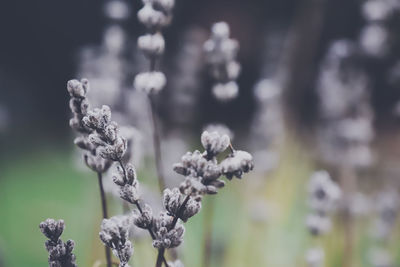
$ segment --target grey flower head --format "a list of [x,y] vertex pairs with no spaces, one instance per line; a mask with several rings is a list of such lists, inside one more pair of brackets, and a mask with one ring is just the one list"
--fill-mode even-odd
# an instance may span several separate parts
[[103,219],[101,227],[101,230],[99,234],[102,241],[106,246],[111,248],[115,256],[119,258],[120,262],[120,267],[128,267],[129,260],[133,253],[133,248],[131,243],[128,239],[129,235],[129,225],[130,221],[129,217],[120,216],[122,217],[113,217],[109,219]]
[[204,43],[204,50],[206,54],[206,59],[210,66],[210,72],[216,83],[213,87],[212,91],[214,96],[221,101],[228,101],[237,97],[239,89],[237,84],[235,81],[239,76],[241,68],[239,63],[235,61],[239,46],[237,41],[229,38],[230,32],[228,24],[224,22],[214,23],[212,27],[210,39]]
[[57,242],[57,241],[64,231],[65,225],[63,220],[58,220],[58,221],[49,218],[43,222],[40,223],[39,227],[41,231],[46,237],[52,241]]
[[147,34],[139,37],[138,40],[138,46],[140,50],[142,50],[147,57],[152,58],[162,55],[164,52],[165,46],[165,42],[163,37],[161,33],[157,32],[158,33],[151,34]]
[[151,228],[153,221],[153,213],[151,207],[148,205],[146,203],[141,213],[139,210],[135,209],[133,212],[133,216],[134,224],[138,227],[144,229],[149,229],[150,226]]
[[103,130],[110,124],[111,120],[111,110],[109,106],[105,105],[103,105],[101,109],[99,108],[95,108],[91,110],[88,111],[86,116],[82,119],[86,126],[94,130],[98,130],[101,131]]
[[155,71],[151,71],[153,72],[144,72],[139,74],[135,77],[134,84],[135,89],[144,92],[148,94],[156,94],[158,93],[165,87],[166,83],[166,79],[165,75],[161,72]]
[[49,261],[49,267],[77,267],[75,262],[76,258],[72,252],[75,245],[74,241],[68,240],[65,244],[60,238],[60,237],[65,227],[63,219],[58,221],[52,219],[48,219],[40,223],[39,227],[41,231],[48,239],[45,244],[46,249],[49,253],[48,263]]
[[166,249],[170,248],[174,248],[180,245],[183,241],[183,237],[185,229],[181,223],[177,223],[173,229],[169,229],[174,225],[172,225],[173,221],[173,217],[169,216],[166,212],[161,212],[158,218],[153,221],[152,229],[155,235],[155,239],[153,241],[153,246],[159,249],[163,248]]
[[236,149],[229,157],[222,161],[220,165],[222,173],[229,179],[232,179],[235,175],[237,178],[241,178],[243,174],[248,172],[252,170],[254,166],[253,162],[253,158],[251,154],[245,151],[237,150]]
[[119,134],[119,127],[117,123],[111,120],[111,111],[109,107],[104,104],[101,109],[97,108],[88,111],[86,116],[82,120],[85,125],[89,128],[93,130],[93,133],[88,136],[88,139],[92,146],[95,147],[99,155],[105,159],[113,161],[117,161],[121,160],[125,153],[127,148],[127,143],[126,139]]
[[209,133],[208,131],[204,131],[201,136],[201,142],[207,153],[206,157],[210,159],[214,157],[218,154],[224,151],[228,148],[230,144],[230,140],[229,136],[225,134],[221,135],[217,132],[213,132]]
[[167,189],[164,190],[164,197],[163,202],[165,208],[171,216],[177,217],[181,219],[182,221],[186,222],[189,218],[193,216],[199,212],[201,208],[201,202],[197,199],[190,197],[185,206],[182,208],[185,197],[179,190],[178,188],[171,189],[173,190]]
[[114,183],[118,186],[119,186],[120,197],[124,200],[130,202],[128,203],[134,204],[138,201],[139,197],[139,184],[137,179],[136,172],[132,164],[128,163],[125,168],[125,170],[120,166],[117,167],[117,171],[113,176],[112,178]]
[[138,18],[140,22],[150,29],[158,29],[169,25],[172,19],[172,10],[174,6],[174,0],[142,0],[144,6],[139,10],[138,14]]
[[81,133],[87,133],[91,131],[82,123],[82,119],[86,114],[89,108],[89,104],[86,98],[86,95],[89,89],[89,83],[87,79],[83,79],[80,81],[76,80],[72,80],[68,81],[67,85],[67,89],[69,93],[71,98],[69,104],[71,110],[73,114],[73,118],[70,119],[70,126],[75,130]]
[[325,171],[316,171],[311,177],[308,185],[309,199],[309,204],[311,208],[320,213],[324,214],[334,209],[341,196],[341,191],[338,185],[333,181],[331,179],[330,175]]
[[323,267],[324,265],[324,252],[322,248],[312,248],[308,250],[306,254],[306,261],[309,267]]
[[311,234],[316,236],[325,234],[326,233],[331,229],[331,221],[328,216],[319,214],[309,214],[307,217],[306,221],[306,225]]

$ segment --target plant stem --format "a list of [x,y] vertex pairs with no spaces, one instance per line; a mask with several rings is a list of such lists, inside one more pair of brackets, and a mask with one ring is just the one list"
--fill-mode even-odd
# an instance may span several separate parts
[[[107,205],[106,198],[103,185],[102,177],[102,173],[98,172],[97,171],[98,180],[100,191],[101,200],[102,204],[102,210],[103,218],[106,219],[108,218],[107,209]],[[112,266],[111,255],[111,251],[109,247],[105,246],[105,253],[106,257],[107,267],[111,267]]]
[[343,218],[344,236],[343,258],[342,267],[348,267],[352,266],[353,255],[354,241],[354,223],[351,212],[350,207],[351,196],[354,192],[356,188],[356,177],[353,169],[349,167],[343,167],[341,170],[340,181],[343,192],[343,197],[345,202],[345,206],[342,214]]
[[214,199],[210,199],[208,207],[205,211],[204,224],[204,232],[205,230],[204,237],[204,252],[203,263],[203,267],[208,267],[211,265],[212,243],[212,237],[213,223],[212,225],[214,214],[214,208],[215,204]]
[[166,186],[165,179],[163,172],[163,167],[161,151],[161,142],[160,133],[157,115],[156,114],[156,106],[154,102],[154,101],[150,95],[148,95],[149,105],[150,106],[149,111],[151,115],[152,124],[153,128],[153,140],[154,154],[155,160],[158,179],[159,189],[161,193],[163,192]]

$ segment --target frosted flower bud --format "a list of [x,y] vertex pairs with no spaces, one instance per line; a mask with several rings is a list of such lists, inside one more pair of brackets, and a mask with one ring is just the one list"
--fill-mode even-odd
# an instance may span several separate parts
[[118,125],[114,122],[112,122],[107,126],[106,127],[104,133],[105,137],[107,138],[109,142],[115,142],[117,138]]
[[308,214],[306,221],[306,225],[312,235],[319,235],[327,233],[331,228],[331,222],[329,218],[329,217],[323,215],[315,214],[310,214],[309,216]]
[[165,46],[165,42],[163,36],[158,32],[154,34],[147,34],[139,37],[138,40],[138,48],[144,52],[146,56],[151,57],[159,56],[163,54],[164,52]]
[[153,220],[153,215],[151,207],[149,205],[145,204],[144,208],[142,210],[142,214],[139,210],[135,209],[133,212],[134,215],[133,216],[134,224],[138,227],[143,229],[147,229],[152,226]]
[[120,266],[126,266],[129,260],[133,253],[133,248],[131,243],[128,239],[129,233],[129,217],[116,217],[116,216],[109,219],[103,219],[101,226],[101,230],[99,234],[100,238],[104,244],[112,249],[114,255],[119,258],[120,262]]
[[319,248],[311,248],[313,249],[309,249],[306,254],[306,261],[308,265],[308,267],[323,267],[324,265],[324,253],[323,249]]
[[221,135],[217,132],[213,132],[209,133],[208,131],[204,131],[201,136],[201,142],[204,148],[206,149],[207,153],[207,157],[211,158],[224,151],[228,148],[230,143],[230,139],[228,135]]
[[61,267],[65,266],[70,267],[77,267],[76,262],[75,264],[76,258],[72,252],[75,245],[74,241],[68,240],[65,244],[60,238],[60,237],[65,227],[63,219],[58,221],[52,219],[48,219],[40,223],[39,227],[43,234],[50,239],[45,242],[45,247],[49,254],[48,261],[50,266],[54,266]]
[[134,204],[139,200],[140,197],[138,185],[137,183],[133,185],[131,185],[127,184],[123,186],[120,187],[120,197],[124,200],[128,201],[129,203]]
[[218,132],[219,134],[226,135],[230,138],[231,142],[234,138],[234,134],[226,125],[218,123],[207,124],[203,129],[203,131],[214,132]]
[[217,38],[218,39],[224,39],[229,38],[230,33],[230,29],[228,24],[225,22],[220,22],[213,24],[213,25],[211,29],[213,37]]
[[126,166],[126,172],[128,180],[128,183],[132,185],[135,180],[136,182],[137,177],[135,168],[134,167],[131,163],[128,163]]
[[163,204],[165,208],[172,216],[176,216],[178,213],[180,206],[183,201],[182,200],[182,196],[180,192],[177,188],[173,188],[172,190],[167,188],[167,189],[164,190],[163,195]]
[[183,241],[183,237],[185,229],[181,223],[177,223],[174,229],[168,230],[171,225],[172,221],[172,217],[167,215],[165,212],[161,212],[159,218],[156,219],[153,224],[153,231],[155,235],[155,239],[153,241],[153,246],[159,249],[163,248],[166,249],[170,248],[174,248],[180,245]]
[[89,82],[87,79],[83,79],[80,81],[74,79],[67,82],[67,89],[71,97],[82,98],[86,97],[86,94],[89,88]]
[[58,221],[48,218],[50,219],[47,219],[43,222],[40,223],[39,227],[42,233],[49,239],[55,242],[57,241],[63,232],[65,227],[65,224],[63,220],[58,220]]
[[241,178],[243,174],[248,172],[253,169],[254,165],[253,162],[253,158],[251,154],[247,152],[238,150],[237,149],[234,153],[220,163],[222,173],[229,179],[232,179],[235,175],[237,178]]
[[231,100],[237,97],[238,95],[239,89],[237,83],[233,81],[226,83],[218,83],[213,86],[212,91],[213,94],[215,98],[221,101],[226,102]]
[[159,92],[165,87],[166,83],[166,79],[165,75],[161,72],[154,71],[152,72],[146,72],[138,74],[135,78],[134,82],[134,86],[137,90],[142,91],[148,94],[158,93]]
[[109,107],[105,105],[103,105],[101,109],[97,108],[88,111],[87,114],[82,120],[85,125],[90,128],[98,130],[104,130],[105,127],[110,123],[111,117],[111,111]]

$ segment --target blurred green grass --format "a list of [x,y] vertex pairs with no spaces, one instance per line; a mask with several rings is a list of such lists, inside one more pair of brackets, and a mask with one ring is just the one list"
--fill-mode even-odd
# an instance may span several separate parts
[[[320,240],[314,240],[310,238],[304,224],[308,209],[306,203],[306,185],[310,174],[314,168],[312,162],[304,153],[304,149],[291,142],[282,153],[282,160],[278,168],[267,177],[251,174],[247,175],[241,180],[233,180],[215,196],[207,196],[204,201],[202,211],[186,224],[185,242],[178,251],[179,256],[188,267],[203,267],[205,221],[212,219],[212,241],[211,266],[241,267],[245,266],[298,267],[306,266],[304,256],[308,248],[314,245],[322,245],[326,251],[326,266],[336,267],[342,265],[343,230],[339,218],[335,219],[335,226],[332,232]],[[76,252],[78,265],[92,267],[97,260],[103,260],[103,249],[98,236],[101,221],[97,180],[95,175],[90,172],[78,171],[74,163],[73,151],[55,148],[38,150],[3,160],[0,167],[1,172],[0,185],[0,252],[4,257],[6,267],[34,266],[47,266],[47,255],[43,244],[45,240],[38,228],[38,223],[49,217],[65,219],[67,227],[62,239],[72,239],[76,241]],[[356,228],[358,233],[353,266],[368,266],[368,251],[375,242],[368,236],[369,226],[368,221],[359,221]],[[154,266],[156,254],[149,239],[134,243],[135,249],[131,266]],[[398,228],[390,244],[393,254],[400,258],[399,230]],[[140,172],[140,181],[149,181],[155,187],[152,178],[142,176],[153,176],[152,171],[146,170]],[[258,215],[265,215],[265,220],[254,219]],[[113,214],[118,213],[114,202]]]

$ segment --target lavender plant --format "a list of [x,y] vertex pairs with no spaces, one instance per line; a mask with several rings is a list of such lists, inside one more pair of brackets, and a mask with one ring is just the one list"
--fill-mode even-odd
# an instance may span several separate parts
[[[101,147],[92,140],[96,129],[91,128],[85,124],[84,119],[88,115],[92,117],[96,115],[102,116],[98,122],[98,126],[106,124],[110,119],[111,113],[107,108],[100,110],[95,110],[96,114],[92,111],[89,110],[89,102],[86,97],[86,95],[89,89],[89,83],[87,79],[82,79],[81,81],[75,80],[70,80],[67,84],[67,89],[70,95],[70,107],[74,117],[70,121],[70,126],[81,135],[76,137],[74,141],[75,144],[84,151],[83,156],[84,161],[90,169],[97,173],[98,181],[100,192],[103,218],[107,218],[108,216],[106,199],[103,184],[103,174],[110,168],[112,161],[101,156],[104,152],[103,148]],[[107,265],[111,267],[111,256],[110,251],[107,247],[105,248]]]
[[[162,211],[157,217],[153,215],[151,207],[147,205],[141,206],[138,190],[139,185],[133,165],[123,163],[122,158],[126,150],[126,139],[120,135],[118,124],[111,120],[111,112],[108,106],[104,106],[100,109],[96,108],[91,110],[87,110],[86,115],[82,119],[82,124],[92,132],[88,135],[90,145],[97,148],[98,153],[103,159],[118,163],[117,171],[113,178],[114,183],[119,186],[121,198],[129,203],[134,205],[138,208],[134,212],[134,224],[138,227],[148,231],[153,240],[153,246],[159,250],[156,266],[161,266],[163,262],[168,267],[164,254],[165,250],[179,246],[183,242],[184,227],[178,220],[185,222],[200,211],[202,196],[206,194],[216,194],[218,189],[226,184],[219,178],[224,174],[229,180],[234,177],[241,178],[243,174],[253,169],[252,156],[247,152],[233,149],[228,135],[220,135],[216,132],[211,133],[204,131],[201,137],[201,141],[205,150],[202,154],[200,151],[189,152],[182,157],[182,162],[174,165],[174,171],[187,177],[178,188],[164,190],[164,207],[167,211]],[[231,153],[219,163],[216,157],[230,147]],[[109,247],[113,248],[114,253],[120,257],[117,246],[102,238],[103,242]]]
[[236,80],[240,73],[241,68],[239,63],[235,60],[238,52],[239,46],[238,42],[236,40],[229,38],[230,34],[230,30],[229,25],[225,22],[218,22],[212,26],[210,39],[204,43],[204,49],[207,61],[210,67],[210,71],[211,75],[216,82],[213,87],[212,92],[216,99],[223,102],[230,101],[238,96],[239,90]]
[[75,262],[76,258],[72,252],[74,248],[75,244],[73,240],[68,240],[65,244],[60,238],[65,228],[64,220],[57,221],[53,219],[48,219],[40,223],[39,227],[41,231],[48,239],[45,243],[45,247],[49,254],[48,263],[49,261],[49,267],[77,267]]

